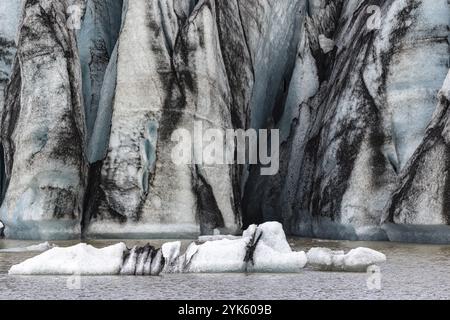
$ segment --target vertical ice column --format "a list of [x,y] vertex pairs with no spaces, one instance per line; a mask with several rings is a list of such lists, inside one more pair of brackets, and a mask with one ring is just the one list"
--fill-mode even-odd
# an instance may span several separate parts
[[66,238],[79,237],[86,168],[84,157],[85,134],[84,115],[81,93],[81,76],[74,30],[68,28],[66,19],[67,1],[37,0],[39,1],[26,1],[23,15],[24,19],[19,33],[18,58],[8,92],[2,124],[2,140],[8,140],[8,172],[9,186],[1,210],[1,219],[5,222],[7,235],[12,238],[28,239],[35,238]]
[[[98,196],[86,227],[86,234],[105,236],[123,234],[136,237],[140,236],[181,232],[196,233],[198,229],[195,219],[194,200],[191,189],[189,168],[175,169],[170,159],[170,151],[174,144],[170,140],[171,134],[177,124],[177,119],[182,112],[184,103],[172,63],[172,56],[179,25],[189,14],[190,1],[144,0],[124,1],[124,10],[122,27],[116,48],[117,59],[111,62],[115,70],[115,89],[112,95],[113,106],[110,124],[102,124],[107,118],[100,114],[94,130],[93,141],[103,139],[99,136],[106,133],[101,128],[111,128],[105,157],[91,142],[90,152],[92,160],[102,161],[99,177]],[[155,205],[155,210],[144,209],[146,201]]]
[[[123,25],[117,47],[117,77],[108,150],[101,169],[98,201],[86,229],[86,235],[113,236],[119,234],[135,237],[142,236],[182,236],[212,233],[216,229],[226,232],[236,232],[240,226],[240,218],[234,197],[235,185],[233,167],[225,164],[209,167],[201,163],[176,165],[170,156],[177,142],[172,140],[172,134],[178,129],[185,129],[192,132],[196,121],[202,121],[204,129],[233,129],[232,113],[241,117],[242,111],[233,112],[227,75],[228,69],[224,66],[221,45],[218,31],[215,1],[199,1],[194,8],[193,1],[183,1],[160,0],[146,1],[139,0],[126,2]],[[220,19],[235,19],[222,28],[234,27],[239,15],[232,10]]]

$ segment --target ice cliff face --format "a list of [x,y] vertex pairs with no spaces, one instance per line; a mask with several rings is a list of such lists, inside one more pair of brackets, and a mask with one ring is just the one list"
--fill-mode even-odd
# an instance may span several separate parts
[[[332,238],[450,242],[448,203],[447,129],[448,85],[444,83],[448,72],[450,7],[446,0],[336,0],[121,0],[48,0],[4,1],[0,5],[0,104],[1,108],[0,181],[2,200],[1,219],[6,225],[6,236],[19,238],[113,237],[185,236],[202,234],[237,233],[244,226],[270,220],[282,221],[286,231],[294,235]],[[192,130],[199,123],[206,129],[280,129],[280,170],[275,176],[261,176],[257,165],[175,165],[170,157],[176,143],[171,136],[178,129]]]
[[[248,188],[245,216],[251,220],[280,219],[292,233],[307,236],[353,239],[388,239],[392,232],[386,233],[381,227],[386,210],[394,211],[386,206],[391,200],[399,212],[408,212],[409,220],[398,219],[394,222],[410,224],[413,230],[419,225],[446,225],[445,194],[439,186],[439,179],[446,180],[447,172],[444,164],[437,162],[420,163],[431,170],[437,170],[436,180],[423,176],[416,181],[420,189],[414,191],[429,202],[413,199],[425,206],[412,208],[407,202],[399,203],[396,190],[405,184],[403,176],[412,174],[415,169],[407,164],[416,149],[422,150],[423,138],[438,102],[437,98],[448,70],[448,39],[449,7],[447,1],[378,1],[376,7],[370,1],[324,1],[311,12],[305,24],[306,34],[300,45],[295,72],[292,79],[283,120],[279,124],[280,130],[288,132],[282,146],[282,164],[279,175],[263,179],[256,177]],[[421,231],[407,240],[426,241]],[[263,191],[265,201],[258,201]],[[291,110],[292,98],[295,102]]]

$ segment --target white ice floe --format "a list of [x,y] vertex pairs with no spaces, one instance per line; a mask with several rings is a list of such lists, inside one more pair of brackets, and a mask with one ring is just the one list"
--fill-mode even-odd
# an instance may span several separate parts
[[331,249],[323,248],[312,248],[307,254],[308,264],[314,268],[324,271],[335,271],[358,272],[366,272],[368,267],[386,262],[386,257],[384,254],[368,248],[359,248],[351,250],[346,255],[344,251],[332,251]]
[[383,262],[387,260],[383,254],[370,249],[362,248],[355,249],[346,254],[342,251],[334,251],[323,248],[315,248],[310,250],[307,255],[303,252],[294,252],[288,243],[281,224],[276,222],[270,222],[258,226],[252,225],[243,233],[242,237],[209,241],[201,244],[193,242],[183,254],[181,241],[166,243],[159,250],[148,245],[144,247],[135,247],[130,250],[122,243],[102,249],[97,249],[89,245],[81,244],[67,248],[54,248],[38,256],[12,267],[8,273],[13,275],[50,274],[111,275],[157,275],[161,272],[166,273],[234,273],[252,272],[281,273],[298,273],[304,268],[307,262],[314,267],[324,270],[335,271],[366,271],[369,266]]
[[0,253],[11,253],[30,252],[43,252],[51,249],[55,247],[56,246],[52,245],[48,242],[44,242],[36,245],[31,245],[31,246],[15,248],[2,249],[1,248]]
[[127,249],[125,244],[121,243],[102,249],[98,249],[83,243],[72,247],[64,248],[54,248],[26,261],[12,267],[9,271],[9,275],[71,275],[75,274],[84,275],[114,275],[119,274],[123,259],[123,254]]
[[300,272],[305,265],[307,261],[305,252],[293,252],[287,241],[281,223],[270,222],[257,226],[253,225],[246,230],[241,238],[233,240],[226,239],[207,242],[198,246],[191,246],[187,252],[191,255],[186,258],[186,272],[201,273],[236,272],[284,272],[291,273]]

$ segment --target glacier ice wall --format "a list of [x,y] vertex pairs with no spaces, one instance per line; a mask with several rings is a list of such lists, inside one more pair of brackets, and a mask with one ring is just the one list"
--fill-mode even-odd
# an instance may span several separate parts
[[[284,222],[285,228],[298,235],[350,239],[388,239],[388,235],[380,228],[389,202],[408,161],[414,151],[421,143],[437,103],[437,94],[447,74],[449,49],[448,40],[449,7],[447,1],[379,1],[380,21],[373,20],[370,1],[321,1],[310,13],[305,24],[305,35],[299,46],[297,60],[289,91],[285,113],[278,124],[282,133],[281,170],[277,176],[260,178],[256,173],[250,175],[247,191],[244,216],[253,221],[276,219]],[[438,218],[433,218],[424,206],[413,211],[414,216],[422,214],[427,216],[417,224],[447,224],[440,210],[433,212]],[[332,50],[324,50],[320,38],[329,40],[335,45]],[[433,198],[432,191],[422,196]],[[443,166],[436,164],[433,168],[438,170]],[[369,23],[378,25],[374,29]],[[425,188],[421,179],[419,184]]]
[[[448,206],[447,125],[450,8],[447,0],[277,0],[114,0],[17,1],[4,0],[0,5],[0,101],[1,108],[0,174],[1,218],[5,223],[8,236],[20,238],[85,237],[177,237],[240,232],[240,227],[271,220],[281,221],[289,234],[325,238],[450,242]],[[173,133],[182,128],[191,132],[198,123],[207,129],[280,129],[280,171],[275,176],[261,176],[258,165],[175,165],[171,158]],[[79,31],[68,29],[66,20],[73,18],[73,4],[83,10]]]

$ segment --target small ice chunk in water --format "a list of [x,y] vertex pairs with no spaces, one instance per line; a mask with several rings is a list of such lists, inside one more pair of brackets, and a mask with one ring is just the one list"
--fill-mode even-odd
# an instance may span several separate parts
[[307,254],[308,264],[314,268],[324,271],[335,271],[358,272],[366,272],[368,267],[386,262],[386,257],[384,254],[368,248],[359,248],[351,250],[346,255],[344,251],[335,251],[325,248],[312,248]]
[[347,271],[362,272],[366,272],[368,267],[386,262],[386,256],[380,252],[367,248],[358,248],[352,250],[346,254],[344,260],[345,270]]

